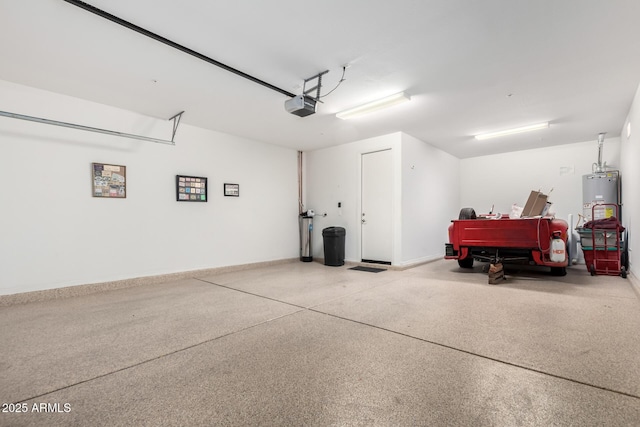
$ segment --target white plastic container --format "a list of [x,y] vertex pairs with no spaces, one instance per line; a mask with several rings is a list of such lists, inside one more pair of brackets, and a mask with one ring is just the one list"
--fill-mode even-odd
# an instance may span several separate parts
[[554,235],[550,242],[550,261],[559,263],[560,262],[564,262],[566,259],[566,250],[565,243],[556,232]]

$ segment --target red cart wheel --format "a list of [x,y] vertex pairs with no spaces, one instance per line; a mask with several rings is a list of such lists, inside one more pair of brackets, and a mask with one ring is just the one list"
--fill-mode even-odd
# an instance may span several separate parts
[[594,265],[593,264],[589,266],[589,271],[591,275],[591,276],[595,276],[596,274],[596,270]]
[[627,278],[627,272],[625,267],[623,266],[622,265],[620,272],[621,277],[623,278]]

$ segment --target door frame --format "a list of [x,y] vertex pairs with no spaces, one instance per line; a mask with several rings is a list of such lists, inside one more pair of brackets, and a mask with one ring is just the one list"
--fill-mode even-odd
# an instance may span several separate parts
[[362,226],[361,222],[363,209],[362,203],[363,189],[363,156],[369,154],[384,151],[391,151],[392,173],[392,181],[391,202],[392,206],[391,225],[392,230],[391,237],[391,266],[397,265],[397,257],[401,254],[397,245],[399,242],[398,236],[400,223],[397,218],[400,214],[400,192],[398,187],[400,184],[397,174],[399,170],[398,165],[400,160],[399,155],[399,150],[389,147],[381,147],[374,149],[360,152],[358,162],[358,194],[357,207],[358,239],[358,259],[360,263],[363,258],[363,241]]

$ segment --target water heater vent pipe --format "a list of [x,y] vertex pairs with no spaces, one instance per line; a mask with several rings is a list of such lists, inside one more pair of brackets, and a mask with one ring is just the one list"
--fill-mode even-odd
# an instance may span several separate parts
[[604,172],[607,166],[606,167],[606,162],[602,163],[602,153],[605,133],[599,133],[598,136],[598,161],[597,163],[593,163],[592,168],[592,172],[595,173],[600,173]]

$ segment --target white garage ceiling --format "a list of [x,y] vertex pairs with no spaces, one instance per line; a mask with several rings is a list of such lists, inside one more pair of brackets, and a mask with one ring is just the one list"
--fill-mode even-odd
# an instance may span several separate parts
[[[62,93],[166,119],[184,109],[183,123],[306,151],[399,131],[405,132],[461,158],[597,139],[598,132],[607,132],[607,138],[619,135],[640,79],[640,2],[634,0],[328,0],[317,2],[302,0],[243,1],[237,0],[88,0],[89,4],[289,92],[300,94],[303,80],[325,70],[323,94],[336,86],[347,63],[346,80],[320,103],[316,114],[302,118],[284,112],[284,95],[188,55],[61,0],[0,0],[0,79]],[[342,121],[334,113],[362,103],[404,90],[413,98],[409,103],[355,120]],[[475,141],[474,134],[546,121],[550,121],[550,129],[487,141]]]

